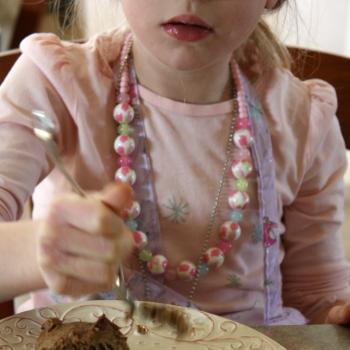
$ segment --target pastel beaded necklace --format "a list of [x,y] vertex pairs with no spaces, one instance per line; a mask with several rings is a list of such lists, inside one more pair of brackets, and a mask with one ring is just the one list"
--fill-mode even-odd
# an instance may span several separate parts
[[[226,147],[226,158],[209,221],[208,227],[197,262],[186,260],[179,263],[176,267],[177,278],[190,281],[191,285],[188,300],[192,300],[200,278],[206,275],[212,269],[219,269],[225,261],[225,256],[231,249],[235,240],[239,239],[241,232],[240,222],[243,218],[244,210],[249,204],[250,200],[248,193],[248,177],[253,173],[253,165],[249,149],[253,141],[240,72],[237,64],[233,63],[231,67],[233,80],[236,90],[234,101],[235,106]],[[133,154],[136,144],[133,135],[132,124],[136,117],[135,106],[140,101],[135,102],[136,95],[130,80],[130,56],[132,45],[132,36],[128,35],[124,43],[121,54],[120,69],[117,90],[118,102],[113,111],[113,116],[118,125],[118,134],[114,144],[114,149],[118,156],[118,168],[115,174],[116,180],[128,183],[133,186],[137,180],[137,175],[133,167]],[[169,261],[166,256],[159,254],[153,254],[148,247],[148,234],[137,229],[138,225],[137,220],[141,212],[141,204],[135,200],[125,214],[126,221],[133,233],[135,245],[138,251],[138,257],[144,277],[146,299],[148,292],[146,273],[146,268],[152,275],[161,275],[166,274],[169,266]],[[231,212],[230,219],[222,224],[218,231],[218,242],[216,246],[209,247],[209,242],[214,230],[217,211],[223,187],[229,167],[232,167],[230,176],[234,179],[232,189],[228,195],[228,205]]]

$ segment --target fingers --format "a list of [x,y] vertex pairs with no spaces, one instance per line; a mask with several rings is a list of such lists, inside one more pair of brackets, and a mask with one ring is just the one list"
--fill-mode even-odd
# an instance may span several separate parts
[[328,323],[342,325],[349,325],[350,323],[350,303],[346,303],[346,304],[335,306],[329,311],[326,321]]
[[123,220],[102,203],[94,198],[82,198],[74,194],[69,194],[56,199],[52,204],[48,214],[47,220],[54,225],[59,226],[72,226],[82,231],[93,234],[101,234],[107,236],[114,235],[123,229]]
[[102,235],[90,235],[77,229],[69,227],[59,232],[55,231],[49,231],[41,238],[40,244],[44,246],[48,249],[49,247],[60,251],[63,253],[67,253],[73,255],[80,255],[84,257],[100,260],[106,262],[116,262],[116,256],[118,256],[118,246],[115,240]]
[[73,277],[81,281],[85,281],[91,284],[96,284],[110,286],[114,276],[115,276],[116,266],[112,263],[108,263],[79,256],[69,254],[45,245],[43,244],[40,248],[42,251],[39,257],[39,264],[44,269],[51,269],[62,275]]
[[118,221],[110,235],[97,234],[103,230],[101,226],[96,230],[96,234],[91,234],[84,231],[66,224],[62,226],[58,225],[52,225],[48,222],[44,222],[39,231],[37,243],[37,253],[39,266],[45,269],[49,268],[66,275],[86,280],[101,284],[100,277],[104,281],[113,274],[116,268],[131,252],[133,245],[132,234],[124,223],[113,213],[107,209],[110,216],[117,217]]
[[118,234],[109,237],[101,235],[90,235],[77,229],[70,227],[68,227],[63,230],[46,230],[41,236],[39,242],[40,245],[44,245],[48,248],[54,249],[74,255],[80,255],[87,258],[95,259],[107,262],[112,262],[116,263],[125,258],[131,251],[133,246],[133,242],[131,238],[131,234],[127,227],[124,224]]
[[110,291],[114,284],[114,280],[107,283],[96,284],[89,282],[83,281],[80,279],[68,275],[64,275],[52,269],[48,269],[44,270],[44,274],[48,276],[48,283],[50,286],[50,290],[55,293],[74,297],[78,297],[84,295],[96,293],[103,291]]
[[53,202],[48,215],[48,220],[59,225],[63,223],[71,225],[85,231],[93,234],[114,235],[116,231],[118,232],[122,230],[123,221],[119,216],[127,208],[131,206],[133,199],[132,189],[129,185],[121,183],[111,184],[106,186],[102,193],[97,194],[82,198],[75,194],[66,194],[58,198]]
[[119,215],[132,203],[132,191],[129,186],[120,183],[107,186],[99,195],[90,195],[83,198],[75,194],[65,194],[55,200],[49,208],[47,217],[40,226],[37,242],[37,259],[45,281],[50,289],[59,293],[73,295],[86,294],[98,291],[110,289],[115,278],[115,272],[122,260],[130,254],[133,248],[133,239],[132,234]]
[[57,293],[75,296],[109,290],[111,289],[115,280],[115,274],[121,262],[126,256],[130,250],[126,234],[116,235],[114,239],[100,235],[93,235],[71,228],[63,231],[52,230],[44,231],[38,241],[37,248],[37,257],[39,266],[45,281],[50,289]]
[[108,184],[104,189],[101,196],[101,201],[109,208],[120,216],[127,207],[128,209],[131,205],[133,200],[133,190],[129,185],[124,183],[118,182],[119,183]]

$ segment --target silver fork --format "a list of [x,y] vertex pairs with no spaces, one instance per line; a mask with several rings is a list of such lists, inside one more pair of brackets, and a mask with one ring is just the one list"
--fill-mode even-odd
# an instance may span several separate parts
[[[83,197],[88,197],[84,191],[66,169],[60,156],[58,147],[55,136],[56,136],[56,127],[52,120],[42,111],[36,110],[32,110],[32,124],[34,133],[37,138],[41,140],[45,148],[46,152],[54,163],[72,186],[76,193]],[[115,281],[115,292],[116,298],[126,301],[129,306],[129,311],[130,315],[133,315],[135,308],[135,303],[128,288],[126,286],[123,268],[124,267],[120,266]]]

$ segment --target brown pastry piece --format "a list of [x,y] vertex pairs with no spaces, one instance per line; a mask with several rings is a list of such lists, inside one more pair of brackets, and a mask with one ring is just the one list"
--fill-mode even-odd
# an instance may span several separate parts
[[120,332],[119,327],[110,321],[103,315],[94,323],[80,322],[64,323],[56,318],[48,319],[42,326],[42,330],[37,340],[36,349],[39,350],[119,350],[129,350],[126,340],[128,339]]

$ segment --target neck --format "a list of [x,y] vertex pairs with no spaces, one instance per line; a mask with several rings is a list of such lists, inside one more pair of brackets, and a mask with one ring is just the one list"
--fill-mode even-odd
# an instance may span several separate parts
[[162,96],[178,101],[196,104],[210,104],[224,101],[232,98],[232,83],[229,60],[216,63],[210,66],[195,70],[178,70],[170,67],[162,63],[149,53],[136,41],[133,43],[133,54],[135,67],[138,79],[141,85]]

